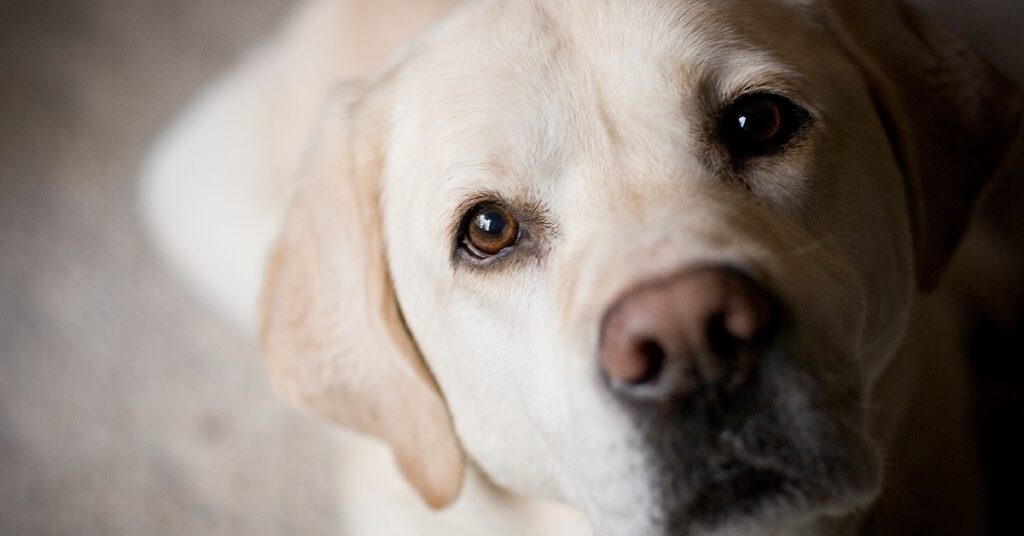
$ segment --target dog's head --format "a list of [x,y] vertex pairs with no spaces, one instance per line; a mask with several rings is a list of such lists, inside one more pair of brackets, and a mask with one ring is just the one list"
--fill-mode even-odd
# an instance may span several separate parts
[[1021,110],[1013,88],[955,39],[911,9],[887,0],[648,0],[625,2],[484,0],[467,5],[418,42],[394,68],[372,84],[344,89],[323,125],[270,265],[264,299],[263,341],[271,375],[285,395],[341,423],[373,434],[389,442],[405,475],[432,506],[444,506],[458,495],[467,458],[498,484],[517,492],[563,499],[586,511],[600,532],[608,534],[709,534],[751,526],[790,526],[857,508],[873,498],[881,477],[878,448],[872,440],[865,410],[872,386],[899,344],[916,289],[933,285],[963,232],[973,199],[1004,155]]

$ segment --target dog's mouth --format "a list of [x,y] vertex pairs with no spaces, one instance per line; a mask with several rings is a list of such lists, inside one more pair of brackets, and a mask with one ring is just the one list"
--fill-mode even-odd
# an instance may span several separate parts
[[701,396],[660,406],[627,406],[644,446],[645,462],[649,470],[654,512],[650,521],[658,534],[675,535],[731,534],[761,526],[791,527],[813,522],[825,513],[842,512],[863,504],[876,493],[880,477],[879,455],[865,428],[860,394],[856,385],[829,384],[828,389],[808,373],[784,359],[764,358],[751,387],[730,397],[708,404]]
[[697,487],[687,509],[687,517],[698,524],[714,525],[731,516],[740,515],[755,515],[767,505],[776,504],[784,500],[788,489],[793,489],[795,482],[778,470],[758,466],[742,461],[732,461],[715,470],[703,483]]
[[[862,502],[873,490],[878,477],[877,464],[868,441],[839,424],[840,418],[829,419],[820,414],[806,419],[817,421],[814,436],[807,437],[785,420],[766,418],[763,426],[751,427],[750,431],[725,441],[704,440],[694,444],[676,444],[674,449],[660,449],[658,489],[664,514],[666,534],[716,534],[728,528],[763,522],[789,524],[806,520],[821,512],[841,510]],[[694,438],[684,433],[677,437]]]

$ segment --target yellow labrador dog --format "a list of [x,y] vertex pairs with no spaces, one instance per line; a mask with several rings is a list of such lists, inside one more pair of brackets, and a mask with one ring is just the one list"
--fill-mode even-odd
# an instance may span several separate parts
[[918,11],[895,0],[477,0],[459,6],[383,65],[389,51],[456,2],[321,0],[305,5],[279,35],[205,95],[167,136],[150,164],[144,190],[147,214],[159,243],[212,299],[246,326],[258,324],[269,375],[283,396],[362,435],[345,441],[342,508],[346,535],[729,535],[974,534],[980,530],[977,480],[967,423],[964,379],[947,331],[934,331],[943,310],[923,295],[935,288],[965,230],[974,200],[1007,155],[1020,125],[1021,101],[1016,89],[953,36]]

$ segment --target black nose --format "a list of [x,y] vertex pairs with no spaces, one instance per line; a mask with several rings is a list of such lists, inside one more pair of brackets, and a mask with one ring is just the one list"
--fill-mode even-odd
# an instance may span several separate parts
[[609,384],[619,395],[640,401],[685,400],[700,392],[711,390],[727,394],[740,391],[750,383],[756,363],[766,341],[775,330],[778,309],[771,295],[750,277],[727,267],[710,267],[690,270],[669,278],[643,284],[628,293],[610,308],[604,319],[601,333],[600,366]]

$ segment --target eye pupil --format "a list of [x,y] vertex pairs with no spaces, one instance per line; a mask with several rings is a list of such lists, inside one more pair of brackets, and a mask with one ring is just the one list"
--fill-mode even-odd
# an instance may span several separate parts
[[749,106],[741,111],[737,119],[740,129],[751,137],[763,139],[769,139],[778,132],[781,122],[780,110],[773,104],[766,101]]
[[488,203],[477,207],[470,211],[463,231],[462,246],[465,250],[474,256],[482,259],[496,255],[516,244],[519,237],[518,223],[513,215],[504,207],[496,203]]
[[796,105],[781,96],[769,94],[756,94],[741,97],[726,109],[720,129],[720,137],[734,158],[740,158],[759,155],[768,153],[788,143],[801,125],[803,118],[803,113]]

